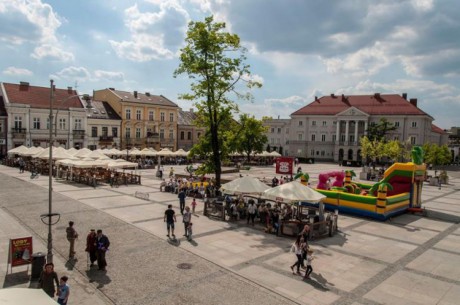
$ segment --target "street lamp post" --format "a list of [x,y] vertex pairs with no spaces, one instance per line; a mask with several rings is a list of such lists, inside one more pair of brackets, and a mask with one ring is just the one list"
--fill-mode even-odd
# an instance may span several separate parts
[[[54,81],[50,79],[50,99],[49,126],[49,158],[48,162],[49,170],[49,189],[48,214],[43,214],[40,216],[42,222],[48,225],[47,251],[47,263],[53,263],[53,258],[52,247],[53,249],[52,240],[52,226],[59,222],[60,218],[60,213],[52,213],[52,194],[53,162],[52,154],[53,148],[53,111],[54,89]],[[61,104],[72,98],[81,95],[75,95],[67,98],[61,102]],[[52,217],[58,217],[53,221]],[[48,218],[47,222],[44,221]]]

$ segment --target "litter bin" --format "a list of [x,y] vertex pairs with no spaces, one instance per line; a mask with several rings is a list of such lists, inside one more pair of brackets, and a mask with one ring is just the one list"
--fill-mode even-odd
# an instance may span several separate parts
[[39,278],[45,264],[45,254],[41,252],[37,252],[32,254],[32,262],[31,279],[37,279]]

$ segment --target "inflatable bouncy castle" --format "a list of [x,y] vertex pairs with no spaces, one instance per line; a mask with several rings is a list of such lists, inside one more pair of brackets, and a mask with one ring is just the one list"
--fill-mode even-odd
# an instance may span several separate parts
[[423,150],[419,147],[414,147],[412,151],[412,158],[413,162],[403,163],[395,163],[385,171],[382,179],[373,185],[363,183],[353,182],[352,179],[356,174],[352,171],[345,171],[345,179],[343,187],[333,187],[329,190],[325,189],[321,181],[327,180],[329,177],[328,173],[320,174],[317,191],[328,197],[323,201],[327,209],[336,210],[342,212],[366,216],[382,220],[385,220],[394,215],[403,213],[410,208],[421,208],[421,195],[423,183],[426,175],[426,165],[422,163],[423,157]]

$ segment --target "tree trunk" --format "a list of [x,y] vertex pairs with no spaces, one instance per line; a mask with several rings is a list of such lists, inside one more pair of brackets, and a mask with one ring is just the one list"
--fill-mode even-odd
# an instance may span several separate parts
[[219,148],[218,136],[218,132],[217,125],[213,124],[212,123],[211,127],[212,151],[213,149],[213,161],[215,169],[216,187],[220,189],[221,183],[221,162]]

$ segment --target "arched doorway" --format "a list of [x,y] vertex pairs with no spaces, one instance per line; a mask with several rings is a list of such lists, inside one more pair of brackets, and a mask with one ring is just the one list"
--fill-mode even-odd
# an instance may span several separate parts
[[343,149],[339,149],[339,161],[343,161],[344,155],[344,150]]
[[354,150],[350,149],[348,151],[348,159],[346,160],[352,161],[353,159],[353,151]]

